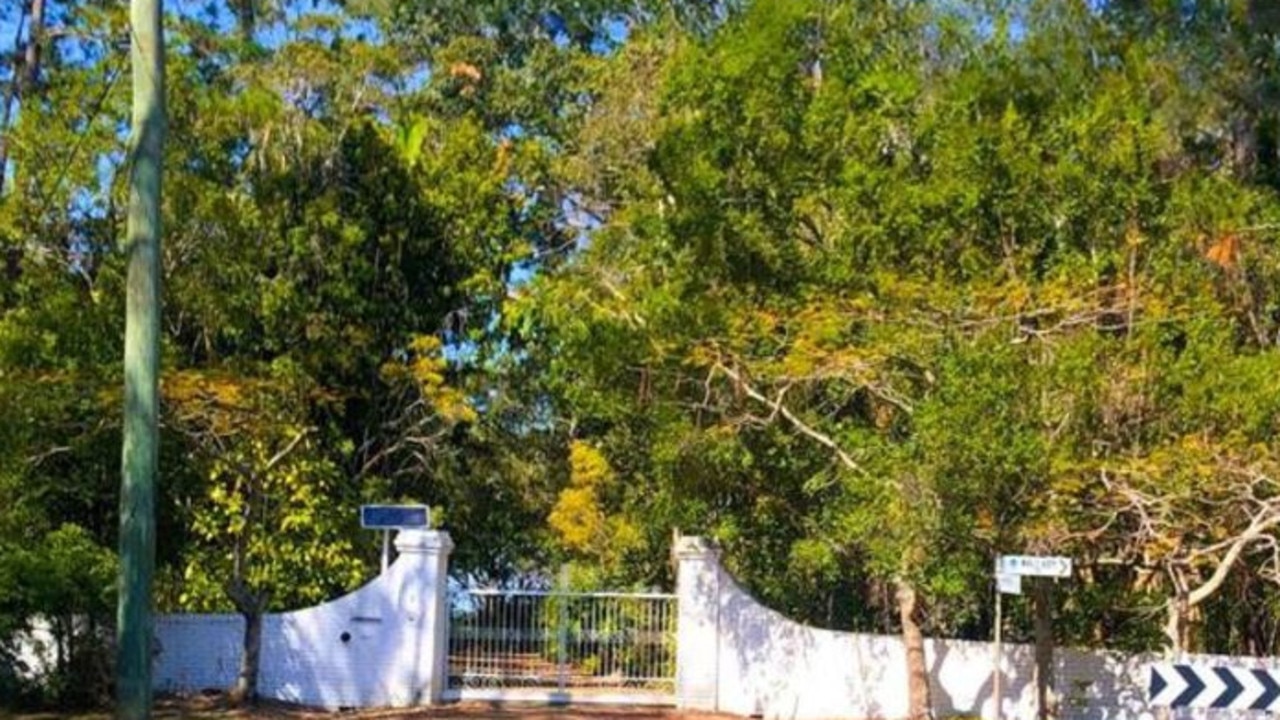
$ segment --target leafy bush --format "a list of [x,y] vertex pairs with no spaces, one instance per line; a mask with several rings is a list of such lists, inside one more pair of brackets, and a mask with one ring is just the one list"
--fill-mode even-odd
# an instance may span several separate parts
[[0,544],[0,703],[16,707],[84,707],[102,703],[109,695],[110,620],[114,606],[115,553],[97,544],[85,529],[69,523],[47,534],[34,548],[15,544]]

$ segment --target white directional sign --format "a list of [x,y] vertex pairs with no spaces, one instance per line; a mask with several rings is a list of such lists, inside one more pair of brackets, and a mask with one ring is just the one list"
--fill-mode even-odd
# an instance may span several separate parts
[[1266,669],[1217,666],[1213,667],[1178,664],[1155,664],[1150,667],[1149,702],[1155,706],[1271,711],[1280,710],[1280,674]]
[[1022,591],[1021,575],[1016,575],[1001,573],[997,573],[996,578],[998,592],[1005,594],[1011,594],[1020,595]]
[[998,557],[996,570],[998,574],[1025,576],[1058,577],[1070,577],[1072,570],[1072,561],[1069,557],[1055,556],[1039,556],[1003,555]]

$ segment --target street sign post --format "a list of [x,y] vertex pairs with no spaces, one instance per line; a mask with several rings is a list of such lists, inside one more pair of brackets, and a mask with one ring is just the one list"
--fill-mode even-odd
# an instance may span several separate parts
[[1000,669],[1002,658],[1002,627],[1003,623],[1002,598],[1003,594],[1022,594],[1022,577],[1036,577],[1061,578],[1070,577],[1073,567],[1072,560],[1068,557],[1054,556],[1000,555],[996,557],[995,568],[996,588],[994,628],[994,662],[992,684],[995,708],[994,712],[996,720],[1000,720],[1002,716],[1002,674]]
[[425,528],[430,526],[429,509],[424,505],[361,505],[361,526],[366,529],[383,530],[383,542],[381,564],[381,570],[385,573],[389,565],[390,545],[390,530]]

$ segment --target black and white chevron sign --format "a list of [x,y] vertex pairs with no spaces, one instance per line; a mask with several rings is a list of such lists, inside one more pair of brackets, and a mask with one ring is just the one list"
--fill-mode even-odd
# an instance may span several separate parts
[[1271,711],[1280,710],[1280,672],[1253,668],[1195,666],[1183,664],[1158,664],[1150,666],[1149,704],[1173,707],[1187,707]]

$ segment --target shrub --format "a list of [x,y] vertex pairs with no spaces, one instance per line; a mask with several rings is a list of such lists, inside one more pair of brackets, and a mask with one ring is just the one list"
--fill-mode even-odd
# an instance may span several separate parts
[[0,545],[0,703],[15,707],[54,707],[66,709],[99,705],[108,698],[110,687],[110,633],[115,591],[116,561],[114,553],[96,543],[85,529],[69,524],[49,533],[36,546]]

